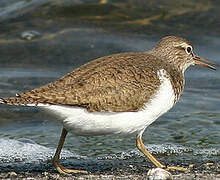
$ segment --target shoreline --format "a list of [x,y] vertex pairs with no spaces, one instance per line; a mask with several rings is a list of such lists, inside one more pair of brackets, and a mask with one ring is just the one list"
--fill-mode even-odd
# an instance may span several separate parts
[[[97,180],[96,179],[100,180],[104,180],[127,179],[145,179],[149,176],[147,176],[147,172],[142,174],[143,175],[137,174],[93,174],[93,173],[86,175],[81,175],[75,174],[71,175],[61,175],[58,173],[52,173],[48,172],[36,173],[27,172],[18,174],[14,172],[11,172],[7,173],[0,173],[0,179],[27,179],[31,180],[33,179],[38,180],[42,179],[44,180],[51,179],[55,179],[68,180],[73,179],[88,180],[86,179],[93,180]],[[173,175],[172,174],[173,180],[177,180],[181,179],[188,180],[194,179],[203,180],[216,180],[220,179],[220,174],[211,173],[207,172],[205,173],[192,172],[188,173],[181,173]]]
[[[113,171],[109,170],[102,172],[97,171],[95,172],[90,172],[87,174],[74,174],[62,175],[57,172],[54,168],[50,167],[48,170],[44,171],[34,172],[36,171],[29,171],[23,172],[21,171],[17,173],[13,171],[7,172],[1,172],[0,175],[0,179],[26,179],[33,180],[31,179],[37,180],[44,179],[42,180],[52,179],[71,180],[69,179],[92,180],[97,180],[95,179],[102,180],[102,179],[109,180],[113,180],[118,179],[122,180],[127,179],[132,179],[136,180],[147,179],[148,175],[147,174],[149,169],[145,167],[141,166],[141,168],[139,169],[133,168],[134,170],[133,171],[126,168],[113,170]],[[218,163],[215,164],[211,163],[207,163],[199,166],[189,165],[189,167],[190,171],[185,173],[173,172],[171,172],[173,180],[177,180],[181,179],[188,180],[194,179],[203,180],[216,180],[220,179],[220,164]]]

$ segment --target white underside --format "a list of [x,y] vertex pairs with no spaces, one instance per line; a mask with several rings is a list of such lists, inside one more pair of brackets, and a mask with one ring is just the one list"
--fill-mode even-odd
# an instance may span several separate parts
[[104,135],[111,134],[132,134],[141,135],[147,126],[148,126],[153,122],[160,116],[169,110],[173,106],[175,97],[173,89],[171,83],[168,78],[165,77],[166,71],[162,69],[157,73],[160,80],[161,84],[157,92],[150,101],[146,103],[141,111],[135,112],[95,112],[89,113],[86,109],[77,107],[54,105],[41,106],[43,108],[49,110],[58,115],[62,117],[63,124],[66,129],[75,135],[86,136]]

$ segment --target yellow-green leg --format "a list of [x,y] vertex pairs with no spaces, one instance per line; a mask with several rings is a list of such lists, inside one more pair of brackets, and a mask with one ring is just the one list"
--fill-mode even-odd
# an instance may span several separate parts
[[172,170],[181,171],[188,171],[188,169],[182,167],[178,167],[174,166],[167,167],[159,162],[151,153],[147,151],[142,141],[142,136],[137,136],[136,143],[137,148],[149,159],[151,160],[153,164],[159,168],[163,168],[164,169],[174,171]]
[[59,160],[61,151],[67,134],[68,133],[66,129],[64,128],[63,127],[62,131],[58,146],[55,154],[53,158],[53,163],[59,173],[63,174],[74,173],[88,173],[88,172],[84,170],[80,170],[70,169],[66,168],[59,164]]

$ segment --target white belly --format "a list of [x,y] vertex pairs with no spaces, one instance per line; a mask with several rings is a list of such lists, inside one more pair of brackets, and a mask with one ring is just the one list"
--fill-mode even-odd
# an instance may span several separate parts
[[86,136],[104,135],[111,134],[141,134],[145,129],[148,126],[153,122],[160,116],[169,110],[173,106],[175,98],[171,83],[168,78],[164,76],[165,71],[161,69],[158,73],[158,78],[160,79],[161,83],[160,87],[157,92],[150,101],[146,103],[141,111],[135,112],[95,112],[89,113],[86,109],[77,107],[66,106],[54,105],[42,106],[45,108],[52,111],[58,115],[62,117],[64,127],[69,131],[75,135]]

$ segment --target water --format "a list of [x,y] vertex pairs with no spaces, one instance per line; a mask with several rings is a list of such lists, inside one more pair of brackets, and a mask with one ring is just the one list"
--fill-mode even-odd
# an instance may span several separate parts
[[[9,40],[7,32],[0,37],[0,97],[12,96],[20,92],[41,86],[62,76],[83,64],[97,57],[125,51],[144,51],[152,48],[158,40],[150,38],[144,34],[135,35],[131,33],[122,34],[110,32],[107,32],[100,28],[82,27],[70,25],[63,27],[53,24],[48,30],[42,29],[38,31],[42,34],[38,39],[31,41],[27,41],[20,39],[20,35],[26,28],[11,32]],[[220,113],[219,109],[220,105],[220,70],[214,71],[199,67],[191,67],[186,73],[186,86],[183,94],[179,102],[174,108],[148,127],[144,134],[143,139],[147,148],[163,162],[183,164],[187,165],[192,163],[219,162],[220,158]],[[49,161],[55,152],[61,131],[62,125],[53,117],[32,107],[18,107],[14,106],[0,105],[0,171],[16,170],[18,168],[24,168],[35,171],[47,168],[51,168]],[[74,137],[69,134],[66,140],[64,150],[62,154],[62,163],[75,166],[84,167],[88,170],[102,170],[114,168],[119,168],[125,165],[140,164],[145,164],[152,166],[135,147],[135,137],[106,136],[96,137]],[[197,54],[209,59],[220,64],[219,54],[220,38],[216,37],[203,36],[200,40],[193,42]]]

